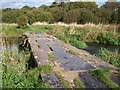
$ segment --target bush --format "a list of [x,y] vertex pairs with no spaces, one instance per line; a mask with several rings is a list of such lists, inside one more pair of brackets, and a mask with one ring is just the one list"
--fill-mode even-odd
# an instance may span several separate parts
[[19,16],[17,19],[17,23],[19,28],[25,28],[27,25],[28,21],[26,16],[22,15],[23,16]]

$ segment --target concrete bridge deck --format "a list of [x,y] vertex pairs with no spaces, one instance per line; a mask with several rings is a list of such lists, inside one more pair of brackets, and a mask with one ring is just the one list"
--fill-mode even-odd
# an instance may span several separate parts
[[[102,68],[106,69],[115,70],[119,69],[101,60],[95,56],[92,55],[86,51],[79,49],[76,48],[70,45],[63,42],[52,36],[45,33],[39,34],[40,33],[35,33],[31,34],[27,32],[24,34],[28,37],[28,41],[30,45],[32,51],[35,59],[35,61],[37,64],[37,66],[41,66],[46,64],[50,64],[48,58],[48,54],[50,53],[54,56],[56,61],[54,62],[57,62],[61,68],[62,68],[66,71],[70,71],[74,73],[74,71],[78,71],[77,73],[80,77],[84,77],[83,79],[85,78],[85,73],[81,73],[81,75],[79,72],[90,70]],[[92,88],[96,88],[97,86],[97,88],[106,87],[100,83],[98,80],[91,78],[91,80],[88,79],[90,84],[91,83],[93,84],[88,85],[87,88],[92,87]],[[75,52],[79,53],[79,56],[74,55],[66,52],[67,50],[71,50]],[[87,77],[89,75],[87,74],[86,74]],[[91,81],[92,79],[93,81],[92,83]],[[59,68],[58,71],[60,70]],[[56,69],[58,68],[54,68]],[[58,70],[54,70],[56,71]],[[90,75],[89,77],[91,77]]]

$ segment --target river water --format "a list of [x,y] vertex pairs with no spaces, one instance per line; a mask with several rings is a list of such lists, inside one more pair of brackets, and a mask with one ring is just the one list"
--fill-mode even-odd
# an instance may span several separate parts
[[[89,46],[84,49],[83,50],[87,51],[92,54],[96,54],[101,48],[105,48],[111,50],[109,51],[113,51],[117,50],[120,54],[120,46],[107,45],[94,43],[87,43],[87,46]],[[5,49],[9,51],[16,50],[19,52],[19,44],[18,44],[20,40],[19,39],[18,37],[8,37],[10,38],[5,37],[3,38],[2,39],[3,42],[2,42],[4,46]]]
[[117,50],[120,54],[120,46],[108,45],[101,44],[93,43],[87,43],[87,46],[89,46],[82,50],[85,50],[92,54],[96,54],[98,52],[100,52],[98,51],[102,48],[105,48],[111,51],[116,51]]

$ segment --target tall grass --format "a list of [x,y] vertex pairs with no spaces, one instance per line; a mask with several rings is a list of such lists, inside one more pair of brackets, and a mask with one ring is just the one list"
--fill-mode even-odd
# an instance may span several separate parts
[[[59,38],[60,39],[66,41],[64,42],[69,42],[69,38],[71,41],[75,41],[76,43],[76,41],[80,42],[78,41],[87,42],[93,42],[105,44],[118,45],[120,45],[120,34],[118,32],[118,26],[116,25],[104,25],[98,24],[100,25],[88,24],[84,24],[86,25],[76,26],[73,25],[69,26],[62,26],[58,25],[50,26],[49,25],[50,29],[48,32],[48,33],[53,35]],[[75,42],[73,42],[71,42],[73,43]]]

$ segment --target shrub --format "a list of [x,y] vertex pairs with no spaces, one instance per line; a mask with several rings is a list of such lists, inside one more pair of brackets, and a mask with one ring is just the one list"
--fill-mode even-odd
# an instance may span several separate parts
[[17,18],[17,23],[19,28],[25,28],[27,25],[28,21],[26,16],[24,15],[20,16]]

